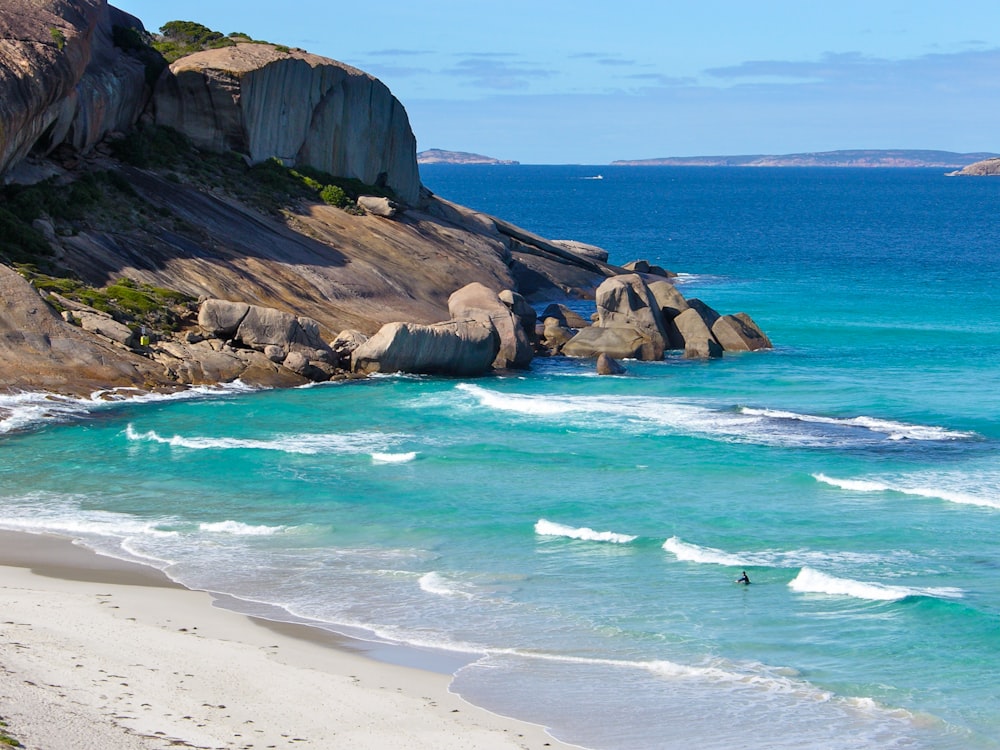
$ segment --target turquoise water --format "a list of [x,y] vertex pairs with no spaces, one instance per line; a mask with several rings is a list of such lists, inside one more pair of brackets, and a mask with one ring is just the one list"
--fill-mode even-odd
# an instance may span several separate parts
[[[537,360],[529,373],[472,380],[396,377],[278,392],[199,391],[182,398],[106,404],[7,397],[0,438],[0,527],[68,533],[105,552],[148,561],[190,586],[234,595],[247,612],[287,612],[351,634],[457,651],[469,659],[451,687],[475,703],[552,727],[558,737],[593,748],[1000,748],[1000,482],[998,256],[994,228],[1000,181],[946,178],[933,170],[757,170],[560,167],[438,168],[423,170],[424,183],[444,197],[505,217],[545,236],[577,239],[607,247],[616,263],[643,257],[682,273],[683,291],[725,312],[748,311],[776,342],[775,350],[700,362],[628,363],[627,377],[597,378],[589,361]],[[754,583],[749,588],[732,582],[745,569]]]

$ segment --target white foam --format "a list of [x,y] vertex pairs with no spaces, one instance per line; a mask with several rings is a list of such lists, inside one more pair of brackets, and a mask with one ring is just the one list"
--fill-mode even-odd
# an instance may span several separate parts
[[36,495],[5,499],[0,522],[0,528],[36,533],[55,533],[74,537],[93,536],[121,538],[139,536],[167,538],[179,536],[177,531],[161,528],[177,523],[175,518],[144,519],[126,514],[109,511],[81,509],[79,502],[75,502],[70,498],[60,498],[41,493]]
[[303,454],[340,453],[369,453],[376,448],[380,448],[407,436],[376,433],[308,434],[278,435],[270,439],[261,439],[171,436],[166,438],[155,431],[138,432],[130,423],[124,432],[129,441],[150,442],[194,450],[261,450]]
[[457,583],[446,578],[442,575],[436,572],[429,572],[419,578],[419,585],[422,591],[446,598],[457,598],[472,599],[473,595],[461,589]]
[[196,386],[169,393],[152,393],[133,388],[122,388],[94,391],[89,398],[76,398],[41,392],[29,392],[9,394],[0,394],[0,435],[26,429],[50,422],[64,422],[82,418],[88,414],[101,409],[113,407],[124,402],[139,403],[186,400],[253,391],[251,387],[238,381],[214,386]]
[[969,439],[975,437],[975,433],[948,429],[935,426],[916,425],[866,416],[847,418],[838,418],[799,413],[788,411],[762,408],[740,407],[741,413],[752,416],[758,416],[773,420],[782,420],[850,427],[858,427],[887,435],[891,439],[931,440],[935,441],[946,440]]
[[792,590],[804,593],[815,593],[850,597],[878,601],[894,601],[913,596],[922,596],[938,598],[962,598],[963,592],[959,589],[947,587],[935,588],[924,588],[896,586],[858,581],[848,578],[835,577],[804,566],[798,574],[788,585]]
[[744,558],[710,547],[704,547],[684,542],[674,535],[661,545],[663,549],[674,554],[678,560],[700,563],[705,563],[739,567],[757,564]]
[[768,409],[738,408],[660,397],[634,397],[587,395],[534,395],[502,392],[463,382],[455,387],[485,408],[535,418],[557,420],[592,429],[602,428],[659,434],[665,432],[699,435],[717,440],[789,447],[835,447],[884,439],[953,440],[975,437],[970,433],[863,417],[841,419]]
[[541,536],[548,536],[563,537],[586,541],[606,542],[620,544],[630,543],[638,537],[607,531],[599,532],[586,527],[576,528],[540,519],[534,526],[535,533]]
[[[890,482],[873,479],[841,479],[833,478],[821,473],[811,475],[818,481],[845,490],[859,492],[891,492],[925,498],[942,500],[953,503],[1000,509],[1000,497],[996,486],[982,486],[979,493],[975,493],[938,486],[939,484],[960,483],[967,481],[964,475],[958,476],[942,475],[938,476],[924,475]],[[920,481],[930,481],[936,483],[932,485],[916,484]]]
[[237,536],[269,536],[286,531],[289,527],[282,525],[277,526],[257,525],[252,525],[232,520],[227,520],[222,522],[204,523],[199,524],[199,530],[204,532]]
[[388,464],[407,463],[415,460],[417,456],[417,452],[396,453],[388,453],[376,452],[371,454],[372,462],[378,464]]

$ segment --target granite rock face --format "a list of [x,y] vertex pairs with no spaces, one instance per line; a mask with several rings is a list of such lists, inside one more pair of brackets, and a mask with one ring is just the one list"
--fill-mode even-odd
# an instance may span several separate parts
[[462,376],[480,375],[489,371],[500,348],[500,340],[495,328],[483,322],[475,320],[464,320],[425,325],[398,322],[387,324],[352,353],[352,367],[354,372],[368,374],[376,372],[388,373],[399,372]]
[[47,153],[65,142],[84,154],[110,132],[128,129],[138,120],[147,97],[144,66],[113,45],[113,26],[142,29],[141,21],[108,5],[105,0],[4,0],[0,15],[0,176],[5,174],[31,152]]
[[480,283],[474,282],[458,290],[451,295],[448,302],[449,314],[453,320],[471,319],[480,321],[495,328],[500,338],[500,348],[493,364],[496,368],[503,369],[507,368],[524,369],[530,365],[533,355],[533,351],[521,317],[514,312],[512,308],[515,304],[515,297],[510,294],[511,306],[502,301],[497,293]]
[[282,51],[272,45],[247,43],[189,55],[176,61],[158,82],[154,93],[155,121],[184,133],[199,147],[217,151],[234,150],[246,154],[254,164],[276,157],[287,165],[308,165],[338,176],[357,178],[363,183],[390,187],[402,201],[415,205],[421,196],[415,142],[404,107],[378,79],[344,64],[298,50]]

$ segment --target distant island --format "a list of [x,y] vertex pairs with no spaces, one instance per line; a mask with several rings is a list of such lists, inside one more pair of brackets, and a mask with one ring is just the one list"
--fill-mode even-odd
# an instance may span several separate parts
[[443,164],[510,165],[518,165],[519,161],[511,160],[504,160],[473,153],[435,149],[430,149],[417,153],[417,164]]
[[957,153],[948,151],[895,149],[891,150],[841,150],[780,155],[752,155],[673,157],[633,160],[619,160],[611,163],[616,166],[692,166],[715,167],[913,167],[962,168],[972,163],[1000,156],[989,152],[967,153]]

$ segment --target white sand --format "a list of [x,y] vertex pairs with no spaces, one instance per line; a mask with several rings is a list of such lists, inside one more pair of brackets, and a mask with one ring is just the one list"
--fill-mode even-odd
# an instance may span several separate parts
[[210,595],[166,585],[157,572],[95,555],[61,540],[0,532],[0,715],[8,724],[6,731],[32,750],[137,750],[175,748],[348,748],[355,750],[566,748],[539,727],[500,717],[471,705],[447,691],[447,675],[381,663],[309,638],[300,638],[238,614],[212,606]]

